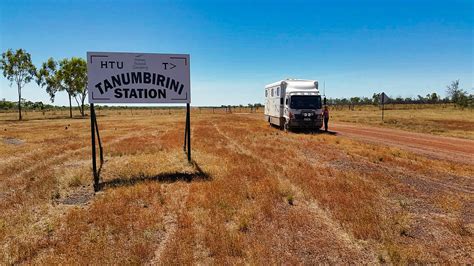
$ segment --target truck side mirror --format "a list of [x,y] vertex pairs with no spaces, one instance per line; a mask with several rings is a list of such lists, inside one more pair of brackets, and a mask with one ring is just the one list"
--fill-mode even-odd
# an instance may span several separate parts
[[325,96],[323,100],[325,106],[326,104],[327,106],[327,100]]

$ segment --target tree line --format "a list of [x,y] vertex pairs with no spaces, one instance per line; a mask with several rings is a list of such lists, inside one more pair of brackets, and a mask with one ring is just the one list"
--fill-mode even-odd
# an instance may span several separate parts
[[[389,97],[385,103],[396,104],[428,104],[449,103],[453,103],[458,106],[463,108],[470,107],[474,107],[474,95],[467,92],[459,87],[460,81],[456,80],[446,87],[447,96],[443,97],[435,92],[427,94],[426,96],[418,95],[415,97],[408,97],[404,98],[400,97]],[[381,102],[381,93],[375,93],[370,97],[331,98],[327,99],[327,103],[331,105],[379,105]]]
[[[22,97],[21,101],[21,105],[26,109],[31,110],[49,110],[59,108],[61,108],[50,104],[44,104],[44,103],[40,101],[36,102],[28,101]],[[0,110],[5,110],[18,109],[18,104],[17,102],[7,101],[4,97],[0,102]]]
[[[23,49],[14,50],[10,49],[3,53],[0,62],[0,69],[2,70],[4,77],[10,81],[10,86],[16,85],[18,93],[18,100],[16,106],[18,108],[19,120],[22,120],[22,105],[28,108],[44,108],[45,104],[38,102],[34,103],[25,101],[22,97],[21,90],[28,83],[34,81],[41,87],[45,88],[50,97],[51,102],[53,102],[57,93],[64,91],[68,94],[70,116],[72,119],[72,99],[74,99],[82,116],[85,116],[85,100],[87,96],[87,66],[86,62],[83,58],[75,57],[58,60],[50,58],[38,68],[32,63],[30,54]],[[459,87],[459,79],[447,86],[446,91],[448,96],[443,98],[435,92],[423,96],[419,95],[414,98],[406,98],[398,97],[389,99],[389,103],[405,104],[424,103],[453,103],[461,107],[474,107],[474,95],[467,92]],[[380,93],[374,93],[371,98],[367,97],[335,98],[328,98],[327,103],[331,105],[357,105],[372,104],[376,105],[380,103]],[[10,109],[13,103],[3,100],[0,104],[0,109]],[[259,103],[255,104],[248,104],[248,107],[257,109],[264,106]],[[227,108],[234,107],[245,107],[242,105],[234,106],[225,105],[221,106]]]

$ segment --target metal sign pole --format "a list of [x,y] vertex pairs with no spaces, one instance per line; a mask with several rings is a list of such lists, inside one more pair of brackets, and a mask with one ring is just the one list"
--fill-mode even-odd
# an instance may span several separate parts
[[188,113],[186,112],[185,126],[185,130],[184,139],[183,151],[186,152],[187,145],[187,141],[188,127]]
[[99,189],[99,180],[97,172],[96,155],[95,135],[95,116],[94,105],[92,102],[90,105],[91,131],[92,155],[93,176],[94,184],[94,190],[96,193]]
[[384,121],[384,107],[385,93],[383,92],[381,97],[382,99],[382,121]]
[[191,104],[187,103],[187,127],[186,125],[187,129],[187,149],[188,147],[187,153],[188,161],[191,162],[191,137],[190,120],[190,105]]
[[101,143],[101,139],[100,137],[98,125],[95,111],[95,107],[94,109],[94,120],[96,132],[99,146],[100,159],[101,165],[102,166],[104,161],[103,156],[103,148]]

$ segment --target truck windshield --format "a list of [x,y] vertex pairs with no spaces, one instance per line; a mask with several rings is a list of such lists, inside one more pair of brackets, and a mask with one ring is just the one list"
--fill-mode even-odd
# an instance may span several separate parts
[[321,109],[321,96],[291,96],[290,107],[290,108],[295,109]]

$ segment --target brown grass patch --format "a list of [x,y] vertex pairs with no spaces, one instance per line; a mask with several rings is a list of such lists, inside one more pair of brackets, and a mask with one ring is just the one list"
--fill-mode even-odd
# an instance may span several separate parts
[[[5,123],[7,131],[1,133],[0,138],[16,138],[24,141],[22,145],[0,144],[2,167],[0,171],[0,255],[1,263],[66,264],[143,264],[147,263],[180,264],[245,264],[384,263],[468,263],[472,262],[472,174],[473,165],[431,159],[399,149],[364,143],[336,136],[284,133],[266,125],[260,114],[244,115],[227,114],[195,109],[192,118],[193,157],[196,165],[189,164],[182,150],[184,137],[184,112],[159,110],[101,110],[99,120],[106,161],[101,171],[104,190],[94,196],[91,185],[89,120],[47,119]],[[163,178],[195,175],[197,165],[209,178]],[[45,113],[45,117],[59,116]]]

